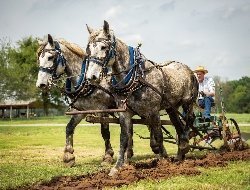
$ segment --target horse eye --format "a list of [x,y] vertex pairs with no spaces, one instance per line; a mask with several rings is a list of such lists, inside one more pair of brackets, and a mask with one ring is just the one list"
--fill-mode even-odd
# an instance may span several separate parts
[[101,50],[105,50],[106,48],[106,46],[101,46]]
[[48,59],[48,61],[51,61],[53,58],[53,56],[49,56]]

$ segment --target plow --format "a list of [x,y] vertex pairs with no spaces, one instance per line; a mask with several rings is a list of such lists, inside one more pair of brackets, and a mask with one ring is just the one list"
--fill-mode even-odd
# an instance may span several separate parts
[[[203,150],[219,150],[215,147],[211,144],[216,140],[222,140],[223,144],[221,148],[229,151],[238,150],[242,150],[248,147],[248,146],[242,138],[239,126],[235,119],[231,118],[227,118],[225,114],[225,109],[223,100],[224,99],[220,98],[221,112],[218,116],[214,114],[211,116],[210,121],[206,121],[202,116],[202,110],[197,108],[195,115],[195,120],[190,130],[189,135],[190,148],[192,152],[194,149]],[[106,113],[123,112],[127,111],[125,105],[124,108],[117,109],[95,110],[72,111],[68,111],[65,113],[66,115],[89,114],[85,120],[90,123],[98,123],[115,124],[119,124],[119,118],[113,117],[108,117],[96,116],[97,113]],[[173,124],[170,120],[166,120],[161,120],[161,126],[162,132],[164,136],[163,138],[164,142],[173,144],[177,144],[177,137],[171,134],[167,127]],[[133,124],[148,125],[150,124],[150,121],[146,119],[134,119],[133,117],[132,122]],[[134,132],[140,139],[150,139],[150,137],[146,137]],[[220,87],[220,96],[222,97],[222,90]],[[185,122],[183,119],[182,121],[184,124]]]
[[[191,150],[197,149],[200,150],[216,150],[218,149],[211,144],[218,139],[224,142],[223,148],[230,151],[237,150],[243,150],[246,146],[241,136],[240,129],[236,121],[231,118],[223,120],[222,117],[211,116],[211,122],[206,122],[202,121],[202,118],[197,116],[194,125],[189,134],[190,138],[190,146]],[[170,143],[175,145],[177,141],[175,136],[171,134],[167,128],[167,126],[172,125],[172,122],[169,120],[161,120],[161,124],[162,124],[161,128],[164,135],[164,142]],[[90,123],[108,123],[119,124],[119,118],[103,117],[92,115],[88,115],[85,120]],[[148,125],[150,122],[145,119],[132,119],[133,124]],[[145,137],[137,133],[134,133],[141,139],[150,139],[150,137]],[[68,115],[73,114],[79,112],[67,112]]]

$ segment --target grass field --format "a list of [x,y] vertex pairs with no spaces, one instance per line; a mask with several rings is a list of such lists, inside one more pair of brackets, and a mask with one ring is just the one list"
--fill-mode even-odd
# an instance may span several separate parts
[[[100,165],[104,151],[104,144],[100,133],[100,129],[99,125],[91,126],[80,126],[75,129],[74,145],[76,160],[76,166],[72,168],[67,168],[63,166],[62,159],[63,151],[65,143],[65,127],[68,121],[69,117],[58,117],[23,120],[0,121],[0,189],[16,188],[26,185],[30,185],[39,181],[47,181],[56,176],[63,176],[68,175],[72,176],[90,173],[101,169]],[[213,168],[207,169],[201,168],[202,174],[198,176],[189,177],[179,176],[166,180],[162,180],[158,182],[154,181],[141,181],[128,187],[123,187],[122,189],[218,189],[250,189],[250,161],[231,162],[226,168]],[[132,160],[140,160],[154,157],[150,148],[148,140],[143,140],[134,134],[134,149],[135,155]],[[119,145],[119,136],[120,130],[118,126],[110,126],[111,136],[111,143],[117,156]],[[240,119],[239,123],[249,123],[250,114],[231,114],[236,120]],[[135,126],[134,131],[144,136],[148,136],[147,128],[143,126]],[[165,143],[165,147],[170,155],[174,155],[177,149],[175,145]],[[241,127],[242,132],[250,133],[250,125]],[[171,125],[167,128],[174,134],[174,130]],[[65,126],[52,126],[59,123],[65,124]],[[218,141],[214,146],[218,146],[222,143]],[[250,140],[246,141],[250,144]],[[43,124],[47,124],[45,127]],[[203,154],[201,152],[196,153]]]

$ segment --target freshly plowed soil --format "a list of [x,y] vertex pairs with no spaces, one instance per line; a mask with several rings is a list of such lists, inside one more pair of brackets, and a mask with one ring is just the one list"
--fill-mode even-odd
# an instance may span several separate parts
[[104,187],[119,187],[123,185],[127,185],[140,180],[145,179],[149,179],[156,180],[169,178],[173,176],[182,175],[190,176],[191,175],[197,175],[201,173],[196,167],[223,167],[227,165],[228,161],[243,160],[250,160],[250,149],[246,149],[248,150],[220,153],[210,153],[204,156],[200,157],[190,156],[183,161],[178,163],[173,161],[173,159],[165,159],[163,160],[153,159],[142,162],[133,163],[128,166],[123,167],[114,178],[107,175],[109,171],[100,171],[96,173],[75,177],[57,177],[53,179],[48,183],[37,184],[31,187],[28,187],[28,189],[46,190],[55,189],[101,189]]

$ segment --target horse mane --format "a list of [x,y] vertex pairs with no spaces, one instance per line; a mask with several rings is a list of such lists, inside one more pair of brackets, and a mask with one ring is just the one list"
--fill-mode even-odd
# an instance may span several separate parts
[[37,59],[39,59],[39,57],[46,45],[46,43],[42,43],[44,44],[40,44],[36,52]]
[[[103,29],[98,29],[94,31],[89,35],[89,37],[88,41],[90,42],[94,42],[95,41],[99,39],[97,37],[101,34],[99,33],[103,33]],[[104,35],[107,41],[110,37],[111,36],[108,36],[104,34]],[[112,29],[110,29],[110,34],[113,35],[114,35],[114,33]],[[104,39],[103,37],[102,39]]]
[[75,43],[71,43],[63,39],[59,39],[59,42],[64,45],[70,50],[74,53],[78,55],[80,57],[84,58],[86,55],[85,51],[76,44]]

